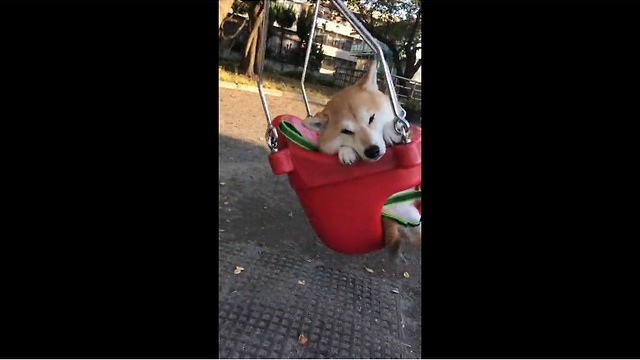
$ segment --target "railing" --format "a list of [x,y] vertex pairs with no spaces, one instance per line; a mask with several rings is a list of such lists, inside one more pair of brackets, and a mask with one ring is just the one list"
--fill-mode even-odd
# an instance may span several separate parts
[[[421,101],[421,83],[400,76],[392,75],[394,82],[396,92],[399,99],[402,98]],[[343,88],[353,84],[364,75],[366,71],[339,67],[335,69],[334,78],[334,82],[337,87]],[[384,76],[378,76],[378,84],[380,88],[387,92],[386,84]],[[397,81],[399,80],[404,80],[404,81]],[[404,85],[400,83],[403,82]]]

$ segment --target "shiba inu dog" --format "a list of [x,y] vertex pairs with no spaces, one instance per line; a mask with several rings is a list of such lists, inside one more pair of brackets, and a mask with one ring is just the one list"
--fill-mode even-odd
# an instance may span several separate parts
[[[305,119],[302,124],[309,129],[319,132],[317,144],[320,151],[326,154],[332,155],[337,154],[341,163],[345,165],[351,165],[360,159],[366,161],[373,162],[378,160],[385,154],[387,147],[400,142],[402,137],[394,130],[394,122],[395,116],[389,97],[380,91],[377,84],[376,62],[372,62],[366,74],[357,82],[334,95],[324,108],[312,117]],[[400,249],[402,243],[410,243],[416,246],[421,245],[421,226],[413,227],[405,227],[390,219],[383,217],[382,221],[385,237],[385,244],[391,251],[392,255],[405,261]],[[401,203],[383,207],[384,211],[413,222],[419,222],[421,215],[414,203]]]

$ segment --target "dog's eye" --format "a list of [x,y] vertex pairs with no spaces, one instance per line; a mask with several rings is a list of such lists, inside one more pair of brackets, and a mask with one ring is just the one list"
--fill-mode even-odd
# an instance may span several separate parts
[[345,129],[344,128],[341,132],[342,134],[353,135],[354,133],[352,131]]
[[373,122],[375,115],[374,113],[369,119],[369,124],[371,124]]

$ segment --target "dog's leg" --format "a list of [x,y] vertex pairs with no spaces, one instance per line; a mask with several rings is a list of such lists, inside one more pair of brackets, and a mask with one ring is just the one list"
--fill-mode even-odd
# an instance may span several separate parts
[[399,224],[394,221],[384,217],[383,216],[382,220],[384,232],[386,249],[388,249],[392,263],[397,266],[400,265],[401,260],[404,264],[408,263],[402,252],[402,243],[403,237],[406,237],[405,231]]

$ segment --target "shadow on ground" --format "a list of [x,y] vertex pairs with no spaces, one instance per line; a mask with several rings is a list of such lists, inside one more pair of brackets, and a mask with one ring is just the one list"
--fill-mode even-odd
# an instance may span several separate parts
[[[314,233],[286,177],[273,175],[268,163],[268,152],[260,131],[232,131],[246,124],[247,118],[227,119],[219,139],[219,356],[226,358],[421,358],[421,258],[418,249],[407,252],[408,266],[392,267],[384,251],[359,256],[349,256],[336,253],[326,248]],[[309,340],[305,346],[298,341],[300,333]],[[245,269],[234,275],[237,265]],[[400,275],[405,271],[411,275],[408,279]],[[373,269],[373,273],[365,272],[365,267]]]

